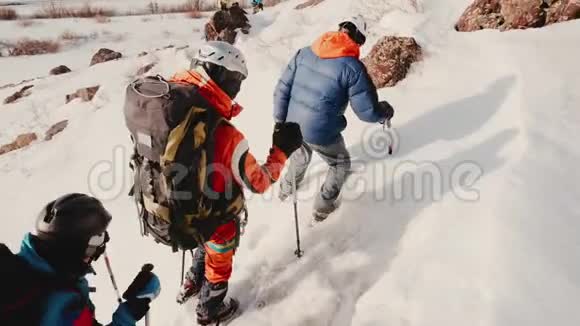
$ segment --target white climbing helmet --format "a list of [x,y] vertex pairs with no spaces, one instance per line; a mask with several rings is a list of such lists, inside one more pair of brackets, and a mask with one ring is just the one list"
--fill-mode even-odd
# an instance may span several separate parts
[[202,45],[195,55],[194,59],[203,62],[207,62],[222,66],[228,70],[241,73],[245,77],[249,76],[245,58],[241,51],[229,43],[220,41],[210,41]]
[[345,23],[349,22],[353,24],[362,35],[366,38],[367,36],[367,25],[366,21],[362,15],[358,15],[347,19],[346,20],[342,22]]

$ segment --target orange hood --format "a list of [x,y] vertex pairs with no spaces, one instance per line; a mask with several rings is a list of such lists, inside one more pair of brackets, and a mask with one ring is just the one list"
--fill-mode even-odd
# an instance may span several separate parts
[[229,120],[241,113],[243,107],[233,100],[211,79],[203,69],[195,69],[193,70],[188,70],[177,74],[169,81],[179,83],[190,84],[198,86],[200,95],[204,97],[223,117]]
[[320,37],[319,39],[315,41],[311,48],[317,56],[323,59],[328,59],[344,57],[354,57],[359,58],[360,54],[360,46],[351,39],[346,33],[340,32],[327,32]]

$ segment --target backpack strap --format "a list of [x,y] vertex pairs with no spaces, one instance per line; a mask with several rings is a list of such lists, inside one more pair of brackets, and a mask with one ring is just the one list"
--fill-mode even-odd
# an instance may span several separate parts
[[[132,196],[138,209],[138,213],[140,226],[141,236],[147,236],[149,232],[147,227],[146,214],[143,212],[145,208],[143,199],[143,195],[141,187],[141,175],[140,168],[144,159],[138,154],[136,145],[134,141],[133,141],[134,147],[134,152],[132,156],[130,162],[130,167],[133,172],[133,184],[129,193],[129,196]],[[131,139],[133,140],[133,136]]]

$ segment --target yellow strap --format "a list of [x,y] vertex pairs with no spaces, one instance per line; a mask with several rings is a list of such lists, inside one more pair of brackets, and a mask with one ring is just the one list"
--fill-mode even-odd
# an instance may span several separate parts
[[161,158],[161,162],[162,166],[174,161],[178,150],[180,145],[181,144],[190,125],[193,114],[197,113],[204,112],[204,109],[192,107],[188,113],[185,119],[175,128],[170,132],[165,152]]
[[145,209],[152,214],[164,220],[169,223],[171,223],[170,216],[170,212],[169,208],[166,207],[154,202],[152,199],[146,196],[143,196],[143,201]]

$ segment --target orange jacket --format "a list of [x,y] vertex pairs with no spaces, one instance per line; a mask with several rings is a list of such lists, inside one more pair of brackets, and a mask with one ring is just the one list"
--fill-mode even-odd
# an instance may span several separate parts
[[[214,169],[217,173],[212,173],[212,184],[215,192],[224,193],[231,186],[245,187],[256,193],[265,193],[272,184],[278,180],[287,158],[281,150],[273,146],[264,165],[259,164],[255,157],[249,150],[249,145],[243,134],[232,125],[226,122],[219,124],[213,134],[215,150],[213,159]],[[200,94],[228,121],[242,111],[242,107],[234,101],[213,82],[203,70],[189,70],[175,75],[170,81],[198,85]]]

